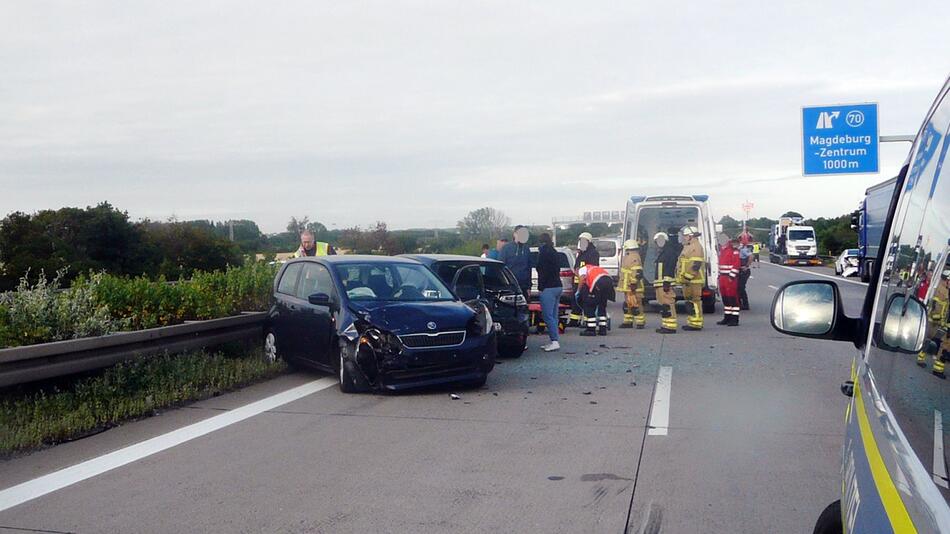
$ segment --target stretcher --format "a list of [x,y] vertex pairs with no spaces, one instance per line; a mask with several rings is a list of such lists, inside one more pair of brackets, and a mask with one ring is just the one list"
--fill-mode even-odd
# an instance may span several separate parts
[[[540,302],[533,302],[528,305],[529,317],[529,327],[533,326],[539,334],[545,332],[546,326],[542,317]],[[569,318],[570,306],[559,302],[558,309],[558,329],[560,333],[564,333]]]

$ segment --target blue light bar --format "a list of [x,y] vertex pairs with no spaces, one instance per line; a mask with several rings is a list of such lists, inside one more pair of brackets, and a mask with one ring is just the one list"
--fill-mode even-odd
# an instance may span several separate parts
[[694,200],[702,202],[708,201],[709,195],[692,195],[694,199]]
[[630,198],[630,202],[633,203],[638,203],[643,201],[647,198],[644,196],[631,196]]

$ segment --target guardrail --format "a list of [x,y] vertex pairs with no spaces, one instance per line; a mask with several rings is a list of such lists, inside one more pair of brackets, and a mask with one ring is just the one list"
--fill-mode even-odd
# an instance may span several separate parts
[[208,320],[187,322],[183,324],[101,336],[4,349],[0,349],[0,387],[14,385],[108,367],[122,361],[150,356],[166,352],[175,352],[212,346],[231,341],[262,337],[266,312],[246,312],[242,315]]

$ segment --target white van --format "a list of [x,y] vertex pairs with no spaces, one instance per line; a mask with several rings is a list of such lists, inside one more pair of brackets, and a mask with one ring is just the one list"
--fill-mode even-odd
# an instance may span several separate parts
[[619,278],[619,272],[620,260],[622,253],[622,241],[620,237],[599,237],[593,239],[592,243],[595,247],[599,255],[599,266],[605,269],[614,280],[616,282]]
[[[695,226],[701,233],[700,239],[706,254],[707,283],[703,291],[703,313],[714,313],[718,284],[718,257],[717,236],[720,228],[714,221],[708,202],[708,195],[665,195],[663,196],[633,196],[627,201],[622,240],[635,239],[639,240],[641,255],[644,266],[644,276],[651,283],[655,278],[655,261],[658,255],[652,237],[659,232],[666,232],[669,236],[670,242],[667,246],[681,247],[682,236],[681,231],[685,226]],[[655,292],[652,284],[648,282],[645,295],[648,300],[655,300]],[[682,299],[682,289],[677,287],[677,298]]]

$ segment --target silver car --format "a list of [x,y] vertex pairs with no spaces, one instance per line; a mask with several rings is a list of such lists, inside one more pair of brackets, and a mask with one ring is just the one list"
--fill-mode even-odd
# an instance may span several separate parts
[[[575,262],[575,254],[569,247],[554,247],[560,256],[559,260],[560,278],[564,290],[561,296],[561,301],[568,303],[572,302],[575,291],[575,286],[573,266]],[[533,301],[539,297],[538,285],[538,276],[536,268],[532,268],[532,279],[530,291],[530,296]],[[532,265],[536,265],[538,257],[538,247],[531,247],[530,250],[532,261]]]

